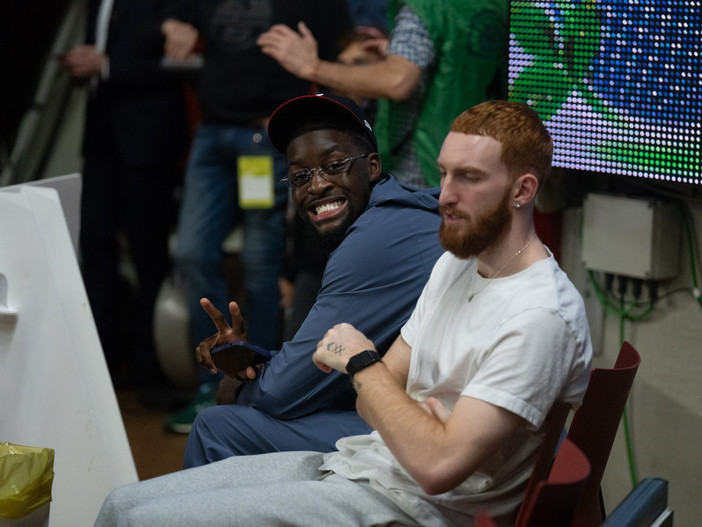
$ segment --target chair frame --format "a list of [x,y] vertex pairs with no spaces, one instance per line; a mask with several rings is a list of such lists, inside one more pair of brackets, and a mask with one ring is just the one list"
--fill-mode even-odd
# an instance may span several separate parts
[[576,506],[590,474],[590,464],[584,453],[570,439],[564,439],[560,446],[547,479],[538,482],[528,502],[525,502],[524,512],[521,516],[521,523],[516,523],[515,527],[567,526],[572,521]]
[[599,527],[606,516],[600,487],[602,479],[628,398],[631,387],[641,361],[640,353],[628,342],[623,342],[613,369],[597,368],[592,370],[589,385],[581,405],[574,414],[566,437],[572,441],[584,452],[591,464],[591,473],[585,485],[580,501],[577,505],[572,527]]
[[544,438],[536,456],[532,473],[529,479],[523,500],[515,523],[515,527],[520,527],[524,524],[525,506],[533,500],[533,495],[539,483],[546,480],[552,467],[556,453],[557,448],[563,432],[566,421],[571,409],[571,405],[564,402],[557,401],[552,407],[547,418],[548,423]]
[[[623,342],[613,368],[594,368],[591,372],[589,385],[581,405],[574,414],[566,437],[580,448],[591,463],[591,471],[575,510],[572,527],[592,527],[599,526],[606,516],[600,486],[604,471],[634,378],[641,360],[640,355],[629,342]],[[527,525],[527,508],[534,498],[534,494],[541,483],[547,480],[564,426],[570,411],[570,405],[558,401],[551,409],[549,424],[542,444],[537,454],[535,462],[514,527],[523,527]],[[597,422],[597,427],[590,426],[593,421]]]
[[[569,525],[584,485],[590,473],[590,464],[582,451],[571,441],[566,438],[563,441],[546,477],[541,480],[531,479],[535,482],[528,497],[523,502],[515,527],[536,527]],[[486,511],[482,509],[474,519],[473,527],[495,527],[495,522]],[[555,408],[561,410],[569,405],[560,405]],[[541,450],[546,455],[550,447]],[[560,414],[556,414],[555,418],[560,419]],[[554,429],[555,425],[548,428]]]

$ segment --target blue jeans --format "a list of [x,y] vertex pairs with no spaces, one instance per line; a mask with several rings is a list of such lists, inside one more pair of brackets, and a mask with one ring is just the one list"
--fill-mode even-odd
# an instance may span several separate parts
[[254,407],[237,404],[225,404],[206,408],[198,413],[188,437],[184,455],[183,468],[189,468],[222,460],[232,456],[251,455],[284,451],[311,451],[330,452],[336,450],[336,442],[343,437],[370,433],[373,429],[353,410],[324,409],[295,419],[278,419]]
[[[244,267],[245,309],[246,331],[251,342],[268,349],[275,349],[278,344],[280,317],[278,279],[282,270],[285,247],[285,216],[288,194],[287,185],[279,180],[286,174],[285,159],[271,146],[264,129],[211,125],[198,126],[185,175],[184,194],[180,212],[175,260],[178,271],[182,275],[191,324],[191,337],[194,345],[215,332],[213,322],[199,304],[200,298],[206,297],[228,317],[228,297],[226,283],[222,270],[223,258],[222,243],[235,225],[243,221],[244,233],[243,249],[241,255]],[[239,155],[270,155],[274,157],[275,205],[269,209],[243,209],[238,206],[237,159]]]

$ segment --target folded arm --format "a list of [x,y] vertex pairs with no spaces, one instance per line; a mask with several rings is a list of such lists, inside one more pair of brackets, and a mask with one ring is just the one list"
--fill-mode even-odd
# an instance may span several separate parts
[[[358,395],[357,406],[360,415],[378,432],[396,458],[427,494],[439,494],[455,488],[483,464],[524,422],[522,418],[502,408],[471,397],[460,397],[450,414],[435,400],[419,403],[407,394],[402,380],[406,381],[411,348],[400,336],[382,362],[376,363],[356,373],[352,382]],[[350,357],[370,347],[370,342],[348,324],[342,324],[329,331],[320,343],[314,357],[315,363],[325,371],[330,368],[343,372]]]

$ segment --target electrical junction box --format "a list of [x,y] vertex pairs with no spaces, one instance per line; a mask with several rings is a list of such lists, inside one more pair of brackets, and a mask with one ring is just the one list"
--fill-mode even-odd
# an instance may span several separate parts
[[583,205],[583,258],[586,268],[634,278],[650,280],[670,279],[679,273],[679,259],[681,240],[681,212],[678,205],[651,198],[634,198],[592,193],[586,196]]

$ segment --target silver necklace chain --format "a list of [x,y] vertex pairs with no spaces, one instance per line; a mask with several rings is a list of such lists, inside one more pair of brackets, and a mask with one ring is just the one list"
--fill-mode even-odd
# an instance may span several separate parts
[[536,238],[537,236],[535,235],[518,251],[496,272],[488,278],[488,283],[479,290],[471,293],[466,301],[471,302],[475,296],[483,291],[491,284],[493,279],[497,278],[503,270],[521,254],[523,253]]

